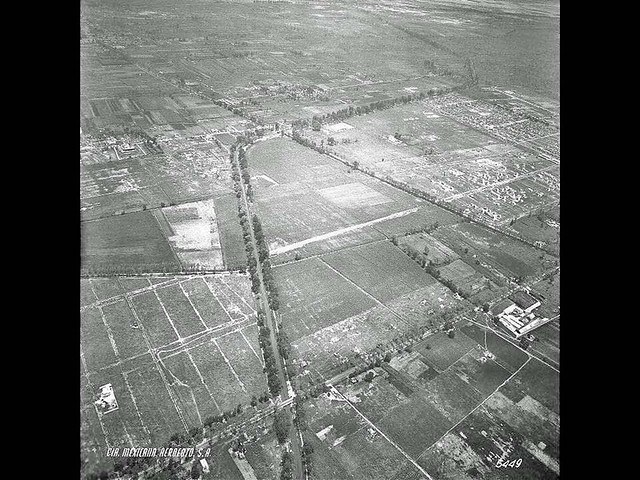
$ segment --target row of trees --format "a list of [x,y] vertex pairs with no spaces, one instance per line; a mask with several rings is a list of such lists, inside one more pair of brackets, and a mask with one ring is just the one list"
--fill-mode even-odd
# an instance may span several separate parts
[[322,115],[314,115],[311,120],[305,119],[300,119],[291,123],[294,128],[305,128],[310,126],[314,131],[320,131],[322,124],[343,121],[350,117],[362,115],[390,108],[397,105],[409,103],[413,101],[448,93],[452,91],[451,87],[437,88],[433,87],[426,92],[420,92],[413,94],[409,94],[370,103],[366,105],[358,106],[351,105],[342,109]]
[[270,330],[264,323],[265,317],[264,311],[258,311],[259,341],[262,350],[265,363],[264,370],[267,376],[267,383],[271,394],[274,398],[279,394],[282,388],[282,383],[278,375],[278,371],[271,341]]
[[269,258],[269,251],[266,242],[265,236],[259,218],[254,214],[252,221],[254,234],[258,251],[259,260],[262,266],[262,276],[267,293],[269,306],[274,311],[280,310],[279,309],[280,304],[278,290],[271,270],[271,266]]

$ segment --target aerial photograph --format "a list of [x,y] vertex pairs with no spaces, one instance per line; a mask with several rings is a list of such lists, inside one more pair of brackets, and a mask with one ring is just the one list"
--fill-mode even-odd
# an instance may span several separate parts
[[543,480],[560,478],[560,0],[81,0],[79,7],[80,168],[79,407],[80,479],[325,480]]

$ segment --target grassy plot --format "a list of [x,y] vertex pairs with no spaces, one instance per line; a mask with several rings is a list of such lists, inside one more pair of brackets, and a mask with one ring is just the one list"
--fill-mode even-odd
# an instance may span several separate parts
[[274,274],[280,294],[282,321],[287,334],[292,341],[357,314],[374,306],[375,302],[319,259],[316,258],[282,266],[274,268]]
[[177,409],[158,370],[155,365],[150,365],[126,375],[136,400],[136,404],[144,423],[148,430],[151,444],[163,444],[174,433],[184,431],[185,429]]
[[477,345],[476,341],[468,337],[459,331],[453,339],[443,332],[439,332],[423,341],[413,347],[415,351],[419,352],[427,361],[428,363],[433,365],[441,372],[445,370],[456,362]]
[[482,353],[474,349],[461,358],[452,368],[465,382],[485,396],[490,394],[506,380],[510,377],[510,372],[491,359],[481,360]]
[[135,291],[140,289],[149,287],[150,283],[147,278],[133,277],[119,277],[118,280],[124,291],[129,292]]
[[191,302],[208,328],[214,328],[222,324],[227,323],[230,319],[223,308],[213,295],[203,277],[196,277],[181,284]]
[[168,379],[171,383],[174,390],[180,398],[180,404],[185,414],[185,419],[189,419],[190,426],[201,425],[205,418],[209,415],[216,415],[220,413],[215,400],[209,392],[207,384],[203,383],[197,366],[191,359],[185,351],[175,354],[163,360],[163,364],[168,375]]
[[139,318],[153,346],[157,348],[171,343],[178,340],[178,336],[168,319],[157,298],[155,292],[145,292],[132,298],[132,303]]
[[560,374],[533,357],[504,388],[503,393],[514,402],[519,402],[528,395],[535,399],[552,412],[559,414],[559,386]]
[[152,214],[148,212],[139,212],[82,223],[81,228],[82,243],[81,258],[82,268],[88,271],[123,272],[139,269],[160,271],[166,268],[179,269],[179,264],[166,239]]
[[246,404],[252,398],[247,392],[246,387],[241,386],[231,365],[227,364],[215,342],[211,341],[190,350],[192,356],[212,394],[221,410],[225,411],[229,411],[234,408],[240,403]]
[[91,307],[81,312],[81,319],[80,330],[82,350],[88,371],[93,371],[111,364],[115,363],[117,359],[109,339],[106,327],[103,322],[100,308],[96,307]]
[[393,439],[403,449],[414,458],[421,454],[424,450],[430,446],[451,427],[452,423],[429,402],[416,396],[408,402],[395,407],[377,424],[379,428]]
[[261,360],[257,355],[261,355],[260,351],[254,351],[240,332],[233,332],[216,340],[222,352],[229,361],[245,388],[249,398],[253,395],[259,396],[267,389],[266,382],[266,378],[263,372],[263,366]]
[[124,299],[102,307],[105,319],[111,331],[121,359],[125,359],[134,356],[143,354],[148,351],[148,347],[145,341],[141,327],[134,328],[135,320],[128,305]]
[[525,352],[488,330],[473,324],[461,327],[462,332],[475,340],[496,356],[499,363],[504,366],[513,373],[527,360],[528,356]]
[[323,260],[332,267],[348,278],[368,293],[384,303],[402,295],[435,283],[435,280],[402,252],[389,242],[380,242],[366,245],[324,256]]
[[123,293],[117,279],[113,278],[94,278],[89,280],[90,284],[99,300],[103,300],[120,295]]
[[191,304],[179,285],[172,285],[155,291],[162,306],[166,312],[172,324],[174,325],[180,336],[184,338],[204,330],[206,326],[200,319]]

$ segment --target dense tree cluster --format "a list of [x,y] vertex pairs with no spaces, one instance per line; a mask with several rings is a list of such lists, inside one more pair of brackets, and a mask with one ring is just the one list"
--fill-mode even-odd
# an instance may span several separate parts
[[289,437],[289,433],[291,426],[291,421],[288,414],[285,410],[279,410],[275,413],[273,426],[275,434],[277,439],[280,444],[284,444]]
[[280,480],[292,480],[293,476],[293,461],[291,453],[288,451],[284,451],[282,455],[281,461]]
[[267,382],[271,395],[275,397],[280,394],[282,387],[282,383],[278,375],[278,371],[273,351],[270,334],[270,330],[264,323],[264,313],[260,311],[258,314],[259,338],[259,342],[261,346],[265,363],[264,370],[267,376]]

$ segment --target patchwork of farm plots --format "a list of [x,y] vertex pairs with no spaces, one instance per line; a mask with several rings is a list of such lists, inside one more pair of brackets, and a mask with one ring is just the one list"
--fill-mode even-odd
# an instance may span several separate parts
[[[81,280],[81,408],[83,428],[89,433],[82,439],[85,450],[90,451],[93,447],[158,445],[174,433],[201,425],[205,417],[228,411],[240,404],[247,405],[254,395],[259,396],[267,390],[256,322],[256,310],[248,276],[239,274],[171,277],[127,277]],[[94,404],[101,385],[112,383],[119,408],[103,415]]]
[[[378,177],[392,179],[431,196],[435,199],[451,203],[459,211],[490,224],[503,225],[532,212],[559,202],[559,168],[556,161],[537,152],[531,153],[515,145],[503,142],[511,139],[495,139],[490,136],[491,128],[480,133],[476,124],[464,125],[467,117],[449,116],[444,106],[456,105],[467,97],[451,94],[351,118],[339,124],[345,128],[333,129],[334,125],[327,125],[319,132],[304,132],[317,144],[323,142],[327,149],[350,163],[358,162],[360,168],[373,172]],[[505,110],[504,117],[516,115]],[[488,108],[499,108],[487,103]]]
[[88,272],[111,273],[166,272],[185,270],[208,270],[239,269],[247,264],[242,241],[242,234],[237,215],[236,196],[226,195],[217,199],[189,203],[82,222],[81,227],[82,250],[81,259],[83,269]]
[[436,222],[449,223],[456,220],[455,216],[435,206],[430,206],[408,194],[359,172],[351,171],[339,162],[284,138],[260,142],[249,150],[249,162],[255,193],[256,204],[274,262],[279,263],[291,259],[294,250],[300,256],[316,255],[336,249],[379,240],[403,224],[414,227]]
[[[504,478],[557,478],[558,470],[558,374],[523,351],[489,332],[468,324],[451,339],[443,333],[430,336],[410,352],[403,353],[375,370],[377,376],[369,383],[360,375],[357,383],[337,387],[338,393],[333,392],[308,401],[306,410],[314,453],[315,475],[319,478],[384,478],[401,480],[425,478],[424,471],[434,478]],[[522,457],[521,467],[505,474],[495,466],[498,459],[511,461]],[[541,476],[527,476],[533,471],[539,471]]]
[[441,320],[444,314],[451,314],[468,304],[424,271],[421,267],[388,241],[381,241],[346,249],[314,258],[275,267],[274,273],[281,295],[281,316],[283,326],[299,359],[303,360],[316,372],[323,374],[355,352],[368,350],[383,342],[387,342],[414,327],[427,324],[434,325]]

